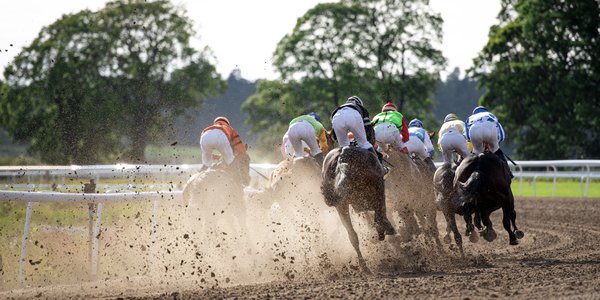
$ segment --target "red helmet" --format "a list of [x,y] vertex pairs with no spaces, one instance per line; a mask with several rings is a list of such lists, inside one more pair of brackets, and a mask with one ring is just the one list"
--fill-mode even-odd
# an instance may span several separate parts
[[382,108],[382,112],[391,111],[397,111],[397,108],[393,103],[389,102],[385,104]]
[[226,125],[230,125],[230,124],[229,120],[225,117],[224,116],[220,116],[216,118],[215,118],[213,122],[214,124],[221,123],[225,123]]

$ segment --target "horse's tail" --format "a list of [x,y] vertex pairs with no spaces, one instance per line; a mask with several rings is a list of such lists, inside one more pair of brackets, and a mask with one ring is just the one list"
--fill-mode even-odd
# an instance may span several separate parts
[[464,183],[460,182],[456,185],[457,191],[459,195],[459,201],[462,206],[467,204],[471,204],[474,195],[478,188],[481,181],[480,175],[479,171],[474,171]]

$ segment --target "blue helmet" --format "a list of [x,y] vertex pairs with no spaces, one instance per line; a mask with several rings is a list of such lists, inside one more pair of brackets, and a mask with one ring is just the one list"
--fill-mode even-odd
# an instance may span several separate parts
[[472,114],[476,114],[482,112],[486,112],[488,111],[486,107],[482,106],[478,106],[473,110]]
[[411,120],[408,125],[410,127],[416,127],[423,128],[423,122],[416,118],[412,120]]
[[453,121],[453,120],[457,120],[459,119],[458,116],[452,113],[448,114],[444,119],[444,122]]
[[319,115],[314,112],[311,112],[307,114],[307,115],[312,117],[316,119],[319,122],[321,122],[321,119]]
[[357,96],[352,96],[348,98],[346,103],[354,103],[358,105],[363,106],[363,101]]

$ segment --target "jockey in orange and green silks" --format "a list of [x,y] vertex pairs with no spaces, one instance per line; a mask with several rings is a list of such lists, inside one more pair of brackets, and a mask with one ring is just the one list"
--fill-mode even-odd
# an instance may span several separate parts
[[288,130],[285,135],[294,148],[294,157],[304,157],[304,152],[303,141],[310,149],[310,155],[316,159],[318,163],[322,163],[323,156],[322,151],[329,151],[327,142],[326,131],[323,125],[319,122],[320,118],[316,113],[312,112],[311,113],[294,118],[289,124]]

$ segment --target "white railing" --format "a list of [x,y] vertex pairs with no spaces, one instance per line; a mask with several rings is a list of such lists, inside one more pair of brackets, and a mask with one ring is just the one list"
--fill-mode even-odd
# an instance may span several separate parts
[[[169,191],[146,192],[106,193],[98,194],[78,193],[36,192],[15,191],[14,186],[19,187],[17,183],[9,185],[14,189],[10,191],[0,191],[0,201],[8,201],[27,202],[27,207],[19,265],[19,280],[22,284],[24,280],[24,264],[26,260],[28,239],[32,212],[34,203],[43,202],[56,202],[87,203],[89,220],[90,270],[91,277],[95,277],[97,269],[98,243],[102,214],[102,210],[104,203],[136,201],[152,201],[152,224],[151,237],[156,226],[156,215],[159,201],[180,201],[181,195],[180,186],[176,185],[171,180]],[[131,186],[134,181],[139,188],[138,179],[156,179],[165,181],[175,178],[186,179],[202,165],[140,165],[118,164],[116,165],[64,166],[24,166],[0,167],[0,179],[6,181],[20,181],[29,190],[35,189],[38,185],[32,185],[33,179],[42,179],[48,181],[62,180],[64,185],[64,178],[78,178],[95,179],[98,188],[102,187],[101,181],[105,179],[128,178]],[[554,183],[553,188],[553,198],[556,193],[556,178],[572,178],[581,180],[582,197],[587,197],[591,179],[600,178],[600,160],[554,160],[552,161],[516,161],[517,166],[513,168],[515,177],[519,178],[521,196],[523,178],[533,178],[534,190],[537,178],[552,178]],[[276,165],[272,164],[251,164],[251,174],[253,179],[261,180],[269,176]],[[532,171],[523,169],[544,168],[545,170]],[[107,183],[105,187],[116,186]],[[572,168],[580,168],[579,172]],[[438,167],[442,164],[436,163]]]
[[[24,284],[25,274],[25,268],[32,212],[35,203],[57,202],[70,203],[88,203],[90,276],[96,278],[99,249],[99,235],[101,223],[103,204],[108,203],[139,201],[152,201],[152,212],[150,237],[153,238],[159,201],[182,201],[181,197],[182,193],[179,189],[180,185],[175,185],[171,182],[167,186],[169,191],[143,192],[93,193],[30,192],[39,188],[50,188],[51,184],[32,184],[37,178],[52,181],[59,179],[64,183],[64,178],[88,178],[95,179],[98,189],[104,185],[97,185],[102,179],[128,178],[130,184],[105,184],[104,188],[126,187],[133,188],[156,187],[165,186],[165,184],[148,185],[138,184],[131,184],[139,179],[157,179],[168,180],[174,177],[187,179],[190,175],[199,169],[202,165],[120,165],[60,166],[0,166],[0,179],[11,181],[26,181],[26,184],[6,184],[3,188],[9,188],[13,190],[0,190],[0,202],[5,201],[26,202],[27,206],[19,262],[18,280],[20,284]],[[251,176],[256,180],[264,180],[276,166],[272,164],[251,164]],[[28,191],[15,191],[14,188],[30,190]],[[76,190],[82,190],[82,185]],[[70,187],[77,187],[77,185],[70,185]]]

